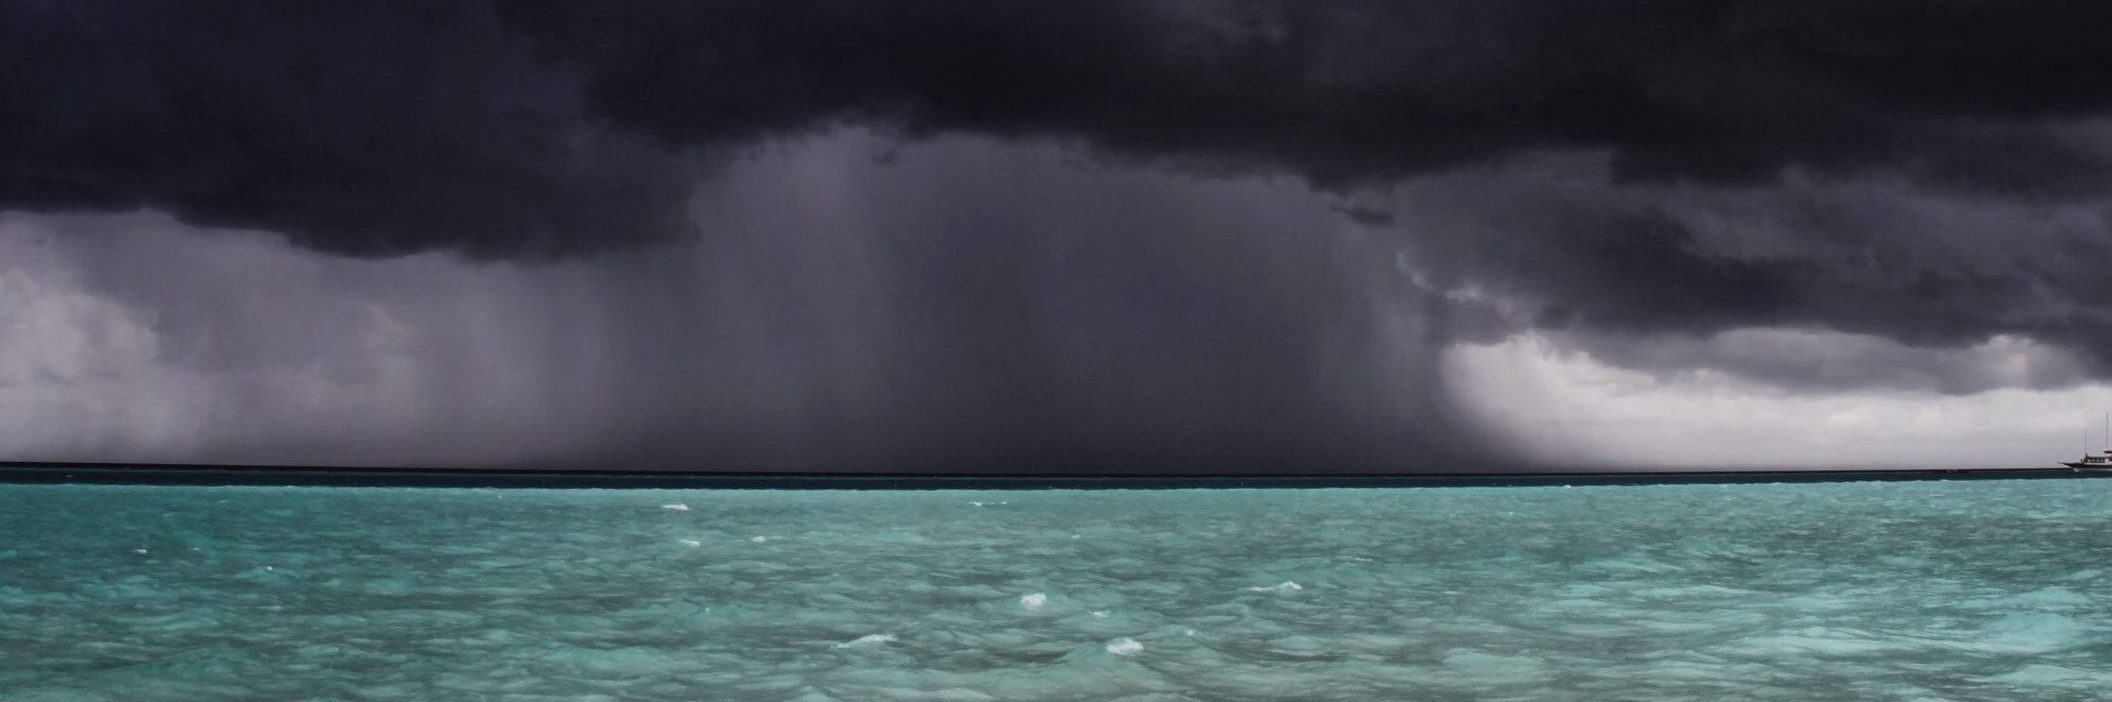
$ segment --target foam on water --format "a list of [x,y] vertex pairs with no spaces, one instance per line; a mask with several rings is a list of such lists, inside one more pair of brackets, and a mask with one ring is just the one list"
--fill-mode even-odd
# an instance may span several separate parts
[[851,641],[834,644],[836,648],[844,648],[860,646],[867,646],[894,642],[898,640],[893,634],[870,634]]
[[841,700],[1295,700],[2094,699],[2112,680],[2112,481],[2054,481],[1406,490],[1025,492],[999,493],[218,488],[0,485],[0,699],[11,700]]

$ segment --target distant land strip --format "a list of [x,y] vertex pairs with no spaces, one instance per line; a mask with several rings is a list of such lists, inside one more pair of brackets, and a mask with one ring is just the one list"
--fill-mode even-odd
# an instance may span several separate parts
[[2080,471],[2063,468],[1861,469],[1849,470],[1737,470],[1301,475],[1109,475],[721,472],[482,469],[478,468],[401,468],[54,462],[0,462],[0,483],[42,483],[229,486],[448,487],[530,488],[980,490],[1095,489],[1241,489],[1467,487],[1532,487],[1691,484],[1735,484],[2012,479],[2071,479],[2112,477],[2112,471]]

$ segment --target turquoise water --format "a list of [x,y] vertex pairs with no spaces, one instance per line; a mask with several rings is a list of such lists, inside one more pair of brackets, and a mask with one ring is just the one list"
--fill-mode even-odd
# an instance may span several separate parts
[[2097,700],[2112,678],[2112,479],[1779,485],[1298,490],[927,492],[672,491],[0,485],[0,700],[1695,700]]

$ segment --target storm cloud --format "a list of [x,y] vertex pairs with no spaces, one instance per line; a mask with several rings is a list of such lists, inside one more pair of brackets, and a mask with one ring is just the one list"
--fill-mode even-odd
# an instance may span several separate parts
[[694,162],[606,128],[581,108],[572,79],[531,59],[524,41],[503,28],[487,9],[471,4],[392,2],[333,6],[277,3],[8,2],[0,8],[0,153],[0,206],[37,211],[158,209],[198,226],[268,230],[324,252],[382,257],[445,248],[480,257],[545,257],[669,239],[685,230],[680,209]]
[[1941,187],[2045,197],[2097,192],[2109,161],[2100,130],[2063,130],[2112,104],[2111,50],[2094,33],[2112,22],[2112,9],[2094,2],[1550,2],[1269,2],[1252,0],[989,2],[824,0],[606,3],[529,0],[441,3],[390,1],[339,6],[261,2],[12,2],[0,13],[0,204],[31,209],[157,207],[198,225],[268,229],[325,251],[381,256],[444,247],[485,256],[559,254],[680,235],[680,188],[693,164],[673,147],[734,147],[856,123],[912,139],[950,132],[1075,140],[1104,155],[1165,162],[1202,171],[1290,172],[1325,188],[1352,188],[1533,149],[1609,149],[1619,177],[1772,182],[1787,165],[1831,173],[1889,172]]
[[[1434,362],[1445,335],[1420,314],[1426,295],[1406,286],[1376,296],[1389,274],[1322,196],[1256,179],[1211,182],[1079,163],[1057,148],[947,139],[911,146],[883,164],[872,156],[889,141],[848,133],[757,156],[701,187],[691,215],[717,231],[701,241],[546,262],[470,261],[437,253],[380,260],[317,255],[258,232],[194,229],[160,215],[12,215],[0,238],[40,259],[18,259],[4,271],[39,286],[0,350],[0,404],[21,410],[13,445],[46,457],[144,460],[740,470],[1212,472],[1413,470],[1491,460],[1474,427],[1455,422]],[[80,370],[72,359],[109,359],[101,371]]]
[[[1908,388],[1951,394],[2069,386],[2112,374],[2112,286],[2098,271],[2112,247],[2112,46],[2097,38],[2112,9],[2098,2],[1365,1],[977,2],[828,0],[591,2],[139,3],[92,0],[0,4],[0,209],[36,213],[23,230],[65,242],[1,281],[36,298],[10,324],[63,316],[86,344],[211,387],[229,417],[340,417],[119,454],[421,463],[612,464],[667,467],[1371,470],[1508,460],[1454,413],[1438,358],[1445,347],[1535,333],[1613,364],[1662,374],[1714,368],[1791,389]],[[402,391],[349,414],[285,404],[287,387],[375,388],[394,381]],[[23,345],[15,387],[100,376]],[[387,430],[344,430],[348,416],[387,416]],[[386,434],[404,450],[360,454]],[[261,370],[302,369],[299,383]]]
[[[2072,354],[2031,384],[2077,382],[2112,370],[2112,290],[2100,268],[2112,248],[2112,199],[2097,197],[2050,202],[1933,191],[1897,174],[1827,178],[1795,172],[1768,186],[1621,185],[1605,153],[1537,157],[1506,165],[1466,169],[1405,184],[1394,193],[1414,232],[1400,240],[1437,289],[1464,290],[1509,302],[1500,333],[1532,328],[1569,333],[1585,347],[1607,351],[1606,360],[1644,368],[1687,369],[1721,363],[1756,368],[1719,343],[1697,344],[1697,340],[1741,327],[1841,332],[1959,355],[2002,335],[2044,341]],[[1841,354],[1857,348],[1877,354],[1858,364],[1873,372],[1903,357],[1835,335]],[[1989,387],[1960,366],[1961,374],[1925,386],[1966,393]],[[1695,351],[1712,346],[1727,354],[1618,352],[1632,345],[1666,345]],[[1777,362],[1780,381],[1796,386],[1813,373],[1793,371],[1798,353]]]
[[2107,161],[2039,128],[2038,120],[2092,113],[2112,102],[2112,80],[2100,69],[2112,56],[2091,28],[2112,22],[2112,10],[2090,2],[1696,2],[1656,0],[1592,3],[1510,0],[1491,2],[1258,2],[1252,1],[999,3],[806,1],[761,4],[664,2],[623,5],[519,0],[501,9],[546,55],[583,67],[589,101],[598,111],[674,142],[714,142],[850,122],[884,125],[910,136],[957,130],[1078,139],[1107,153],[1217,168],[1288,171],[1330,188],[1391,179],[1526,149],[1606,148],[1623,177],[1744,181],[1772,179],[1789,164],[1837,172],[1902,169],[1930,182],[2033,194],[2099,184]]

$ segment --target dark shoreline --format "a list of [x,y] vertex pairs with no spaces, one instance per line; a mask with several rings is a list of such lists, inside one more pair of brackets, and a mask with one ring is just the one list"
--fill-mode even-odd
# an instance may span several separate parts
[[2012,479],[2071,479],[2112,477],[2112,471],[2084,472],[2061,468],[1668,471],[1654,472],[1458,473],[1367,475],[1125,475],[1121,476],[790,473],[600,471],[132,464],[0,462],[0,483],[48,483],[141,485],[545,488],[758,489],[991,490],[1092,489],[1511,487],[1594,485],[1733,484]]

